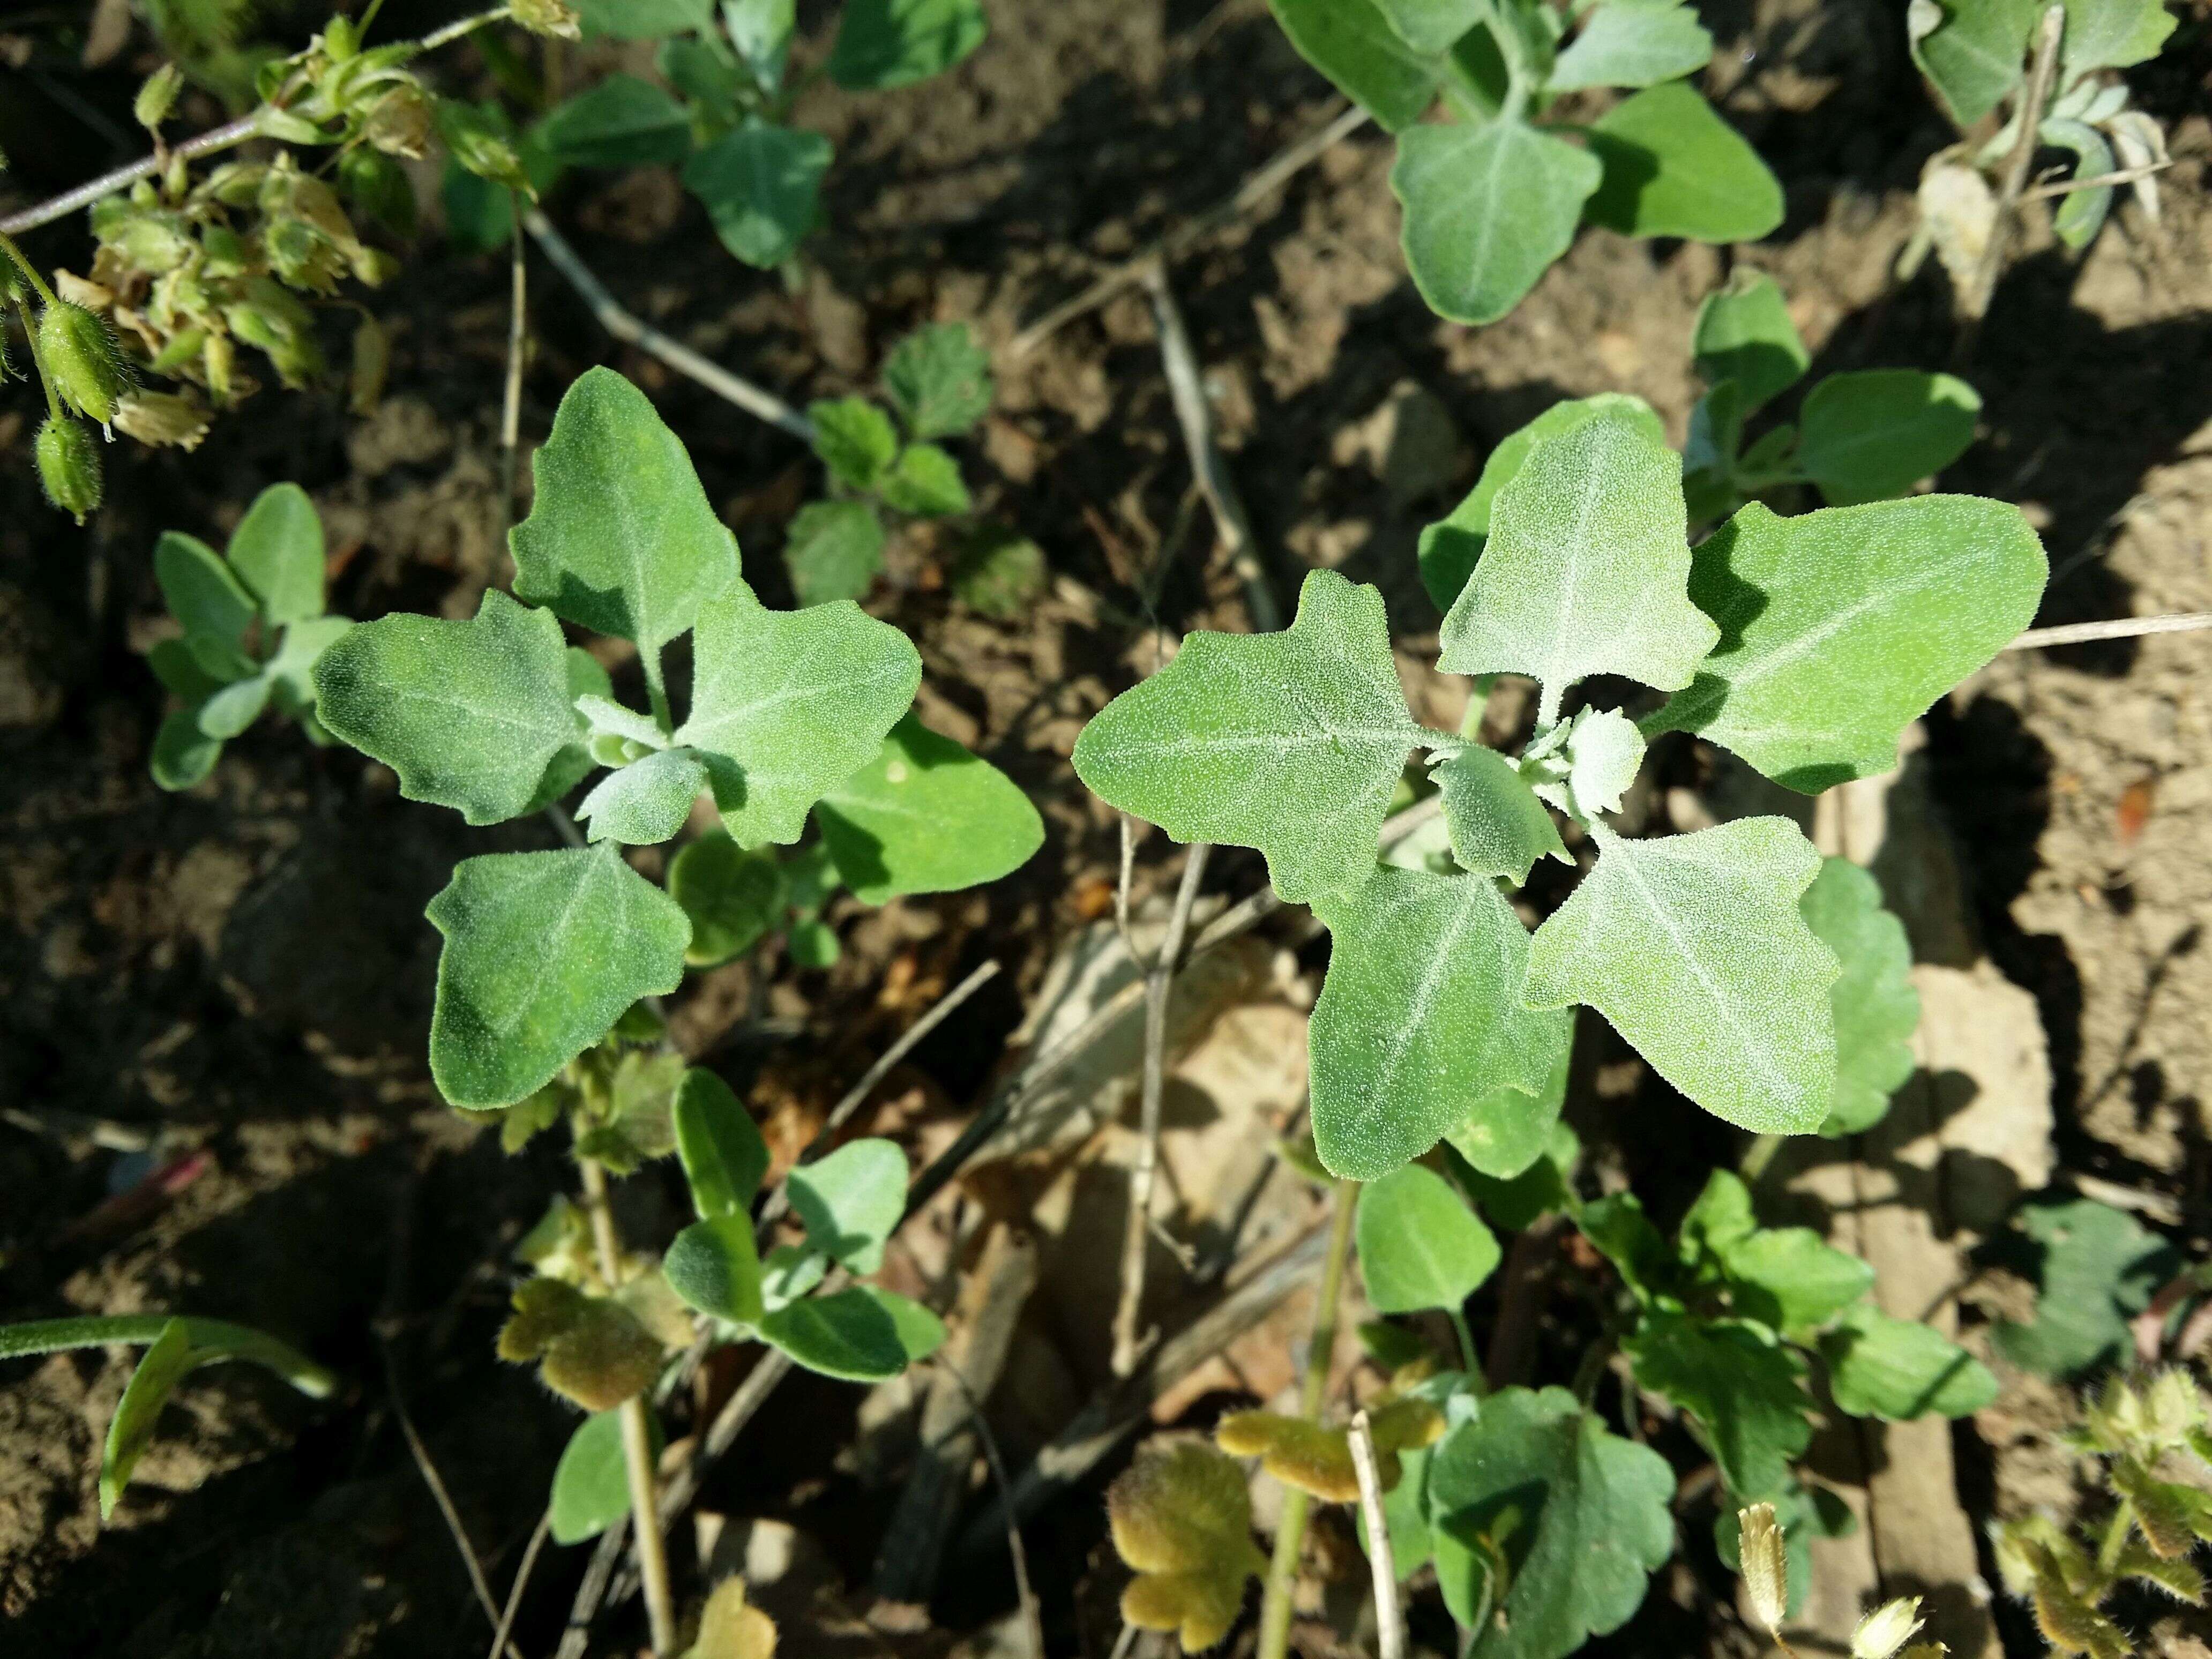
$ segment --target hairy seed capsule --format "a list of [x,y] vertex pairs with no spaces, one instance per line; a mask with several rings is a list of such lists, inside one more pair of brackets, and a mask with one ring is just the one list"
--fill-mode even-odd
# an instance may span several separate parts
[[88,427],[63,416],[50,416],[41,426],[35,439],[36,464],[47,499],[58,509],[70,513],[80,525],[101,503],[102,479],[99,453]]
[[165,63],[145,80],[134,100],[133,114],[138,124],[150,131],[158,129],[171,114],[182,88],[182,73],[174,63]]
[[101,319],[82,307],[64,301],[45,307],[39,323],[37,353],[56,392],[67,407],[106,427],[112,420],[118,401],[131,387],[131,377],[113,335]]

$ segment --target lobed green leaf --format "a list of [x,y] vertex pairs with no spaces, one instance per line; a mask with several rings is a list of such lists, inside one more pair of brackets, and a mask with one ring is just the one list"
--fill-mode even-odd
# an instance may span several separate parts
[[908,335],[892,350],[884,368],[884,387],[911,437],[921,440],[957,435],[969,431],[988,411],[993,394],[989,355],[975,344],[966,323],[933,324]]
[[1801,1364],[1791,1352],[1760,1327],[1745,1322],[1699,1320],[1653,1310],[1621,1345],[1641,1385],[1691,1413],[1703,1431],[1734,1500],[1744,1503],[1771,1498],[1791,1480],[1791,1462],[1810,1444],[1814,1402],[1801,1381]]
[[1893,1094],[1910,1077],[1916,1064],[1911,1039],[1919,1021],[1920,1002],[1911,981],[1911,951],[1903,921],[1883,907],[1881,886],[1873,876],[1845,859],[1831,857],[1801,900],[1800,908],[1813,933],[1838,957],[1843,971],[1832,988],[1831,1002],[1837,1029],[1838,1073],[1826,1117],[1818,1131],[1829,1137],[1859,1134],[1886,1115]]
[[898,453],[898,439],[889,416],[868,400],[856,396],[811,404],[808,413],[815,429],[813,448],[835,478],[856,489],[875,489]]
[[1552,94],[1606,87],[1644,88],[1692,74],[1711,59],[1713,38],[1687,5],[1651,4],[1643,0],[1612,0],[1591,9],[1572,42],[1559,55],[1544,86]]
[[627,845],[655,845],[674,838],[688,819],[693,805],[707,783],[707,766],[697,756],[683,748],[659,750],[609,774],[586,797],[575,813],[593,842],[611,841]]
[[1601,117],[1589,130],[1590,151],[1602,164],[1603,179],[1588,201],[1589,221],[1627,235],[1680,237],[1714,243],[1756,240],[1780,225],[1784,210],[1781,186],[1751,146],[1721,118],[1698,92],[1686,82],[1674,82],[1636,94]]
[[755,268],[775,269],[790,260],[818,220],[821,183],[833,160],[833,145],[825,136],[750,118],[694,154],[683,167],[683,183],[705,206],[718,238],[734,257]]
[[1970,386],[1948,374],[1889,369],[1840,373],[1820,380],[1806,398],[1800,416],[1797,464],[1831,506],[1846,506],[1900,495],[1949,465],[1971,444],[1981,401]]
[[1711,386],[1732,382],[1737,389],[1741,413],[1747,416],[1803,377],[1811,359],[1791,318],[1782,289],[1771,276],[1748,267],[1738,266],[1725,286],[1707,297],[1701,305],[1694,325],[1692,345],[1695,368]]
[[1585,203],[1600,188],[1601,168],[1595,155],[1517,119],[1501,118],[1481,125],[1423,125],[1402,131],[1389,182],[1404,210],[1402,241],[1408,270],[1431,309],[1452,320],[1479,325],[1494,321],[1512,309],[1571,242]]
[[1536,860],[1548,855],[1569,864],[1572,861],[1546,807],[1509,757],[1478,744],[1470,744],[1434,764],[1431,775],[1438,789],[1454,860],[1472,875],[1504,878],[1516,887],[1524,884]]
[[1411,20],[1420,0],[1394,0],[1389,13],[1373,0],[1268,0],[1269,7],[1295,50],[1342,92],[1368,111],[1386,131],[1397,133],[1413,126],[1433,102],[1443,76],[1443,65],[1434,53],[1409,45],[1391,19]]
[[785,556],[795,596],[802,606],[865,597],[882,569],[886,534],[874,508],[864,501],[810,502],[792,520]]
[[[1559,1123],[1569,1079],[1574,1024],[1571,1016],[1552,1025],[1553,1046],[1543,1087],[1533,1095],[1504,1084],[1493,1085],[1480,1095],[1462,1121],[1445,1132],[1445,1140],[1482,1177],[1496,1182],[1510,1182],[1535,1169],[1548,1157],[1556,1158],[1560,1176],[1571,1166],[1578,1146]],[[1564,1185],[1539,1175],[1536,1185],[1542,1189],[1545,1209],[1564,1206]],[[1522,1224],[1493,1210],[1492,1219],[1515,1231]],[[1568,1145],[1564,1149],[1559,1136],[1565,1133]]]
[[840,879],[864,902],[879,905],[902,895],[957,890],[994,880],[1024,864],[1043,842],[1043,823],[1026,795],[1005,775],[957,743],[929,730],[910,712],[892,728],[874,759],[825,794],[814,812]]
[[670,866],[667,889],[690,920],[693,935],[684,959],[690,967],[714,967],[730,961],[751,949],[781,920],[786,902],[786,882],[775,855],[743,850],[727,832],[718,829],[694,838],[679,849]]
[[838,31],[825,68],[832,81],[848,90],[886,90],[910,84],[951,70],[971,54],[985,38],[988,26],[981,0],[846,0]]
[[1996,1379],[1987,1368],[1930,1326],[1891,1316],[1868,1304],[1847,1310],[1836,1329],[1820,1339],[1820,1352],[1829,1369],[1831,1389],[1838,1408],[1852,1415],[1899,1422],[1931,1414],[1954,1418],[1967,1415],[1995,1401],[1998,1392]]

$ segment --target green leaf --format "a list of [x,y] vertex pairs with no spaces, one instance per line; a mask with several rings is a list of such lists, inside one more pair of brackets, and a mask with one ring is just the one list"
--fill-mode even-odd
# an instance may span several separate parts
[[849,397],[816,402],[807,410],[815,428],[814,450],[836,478],[856,489],[873,489],[891,464],[898,450],[898,438],[888,416],[865,398]]
[[[1534,1096],[1501,1084],[1487,1088],[1465,1117],[1445,1133],[1445,1139],[1480,1176],[1499,1182],[1510,1182],[1533,1168],[1559,1146],[1559,1119],[1568,1084],[1574,1025],[1571,1017],[1557,1021],[1551,1028],[1553,1045],[1544,1086]],[[1545,1207],[1558,1207],[1556,1191],[1564,1191],[1556,1183],[1545,1190],[1551,1200]],[[1578,1146],[1571,1147],[1559,1168],[1570,1167]],[[1493,1212],[1500,1224],[1516,1229],[1526,1223],[1508,1222]]]
[[702,1219],[682,1229],[672,1241],[661,1265],[668,1285],[686,1306],[711,1317],[744,1325],[757,1325],[764,1316],[761,1269],[750,1217],[741,1212]]
[[1640,398],[1624,394],[1601,393],[1589,398],[1560,402],[1500,441],[1491,453],[1473,489],[1446,519],[1425,528],[1419,538],[1418,559],[1424,585],[1440,611],[1449,612],[1462,591],[1488,537],[1495,498],[1504,485],[1517,474],[1538,444],[1599,416],[1615,413],[1633,420],[1656,443],[1665,443],[1664,428],[1656,412]]
[[1539,444],[1496,497],[1485,554],[1443,625],[1440,666],[1459,673],[1517,672],[1542,682],[1540,727],[1556,722],[1565,690],[1592,673],[1619,673],[1664,690],[1686,686],[1719,633],[1686,594],[1691,564],[1679,460],[1635,415],[1602,413]]
[[1790,1484],[1792,1462],[1811,1442],[1813,1401],[1801,1381],[1800,1361],[1760,1327],[1742,1322],[1697,1320],[1654,1310],[1622,1344],[1640,1384],[1690,1413],[1702,1428],[1733,1498],[1747,1503],[1771,1498]]
[[1522,1009],[1516,996],[1525,975],[1529,944],[1526,929],[1492,881],[1376,866],[1361,888],[1316,902],[1316,911],[1334,936],[1328,975],[1310,1021],[1312,1119],[1318,1155],[1334,1175],[1374,1181],[1427,1151],[1487,1094],[1511,1087],[1533,1097],[1546,1088],[1568,1013]]
[[844,600],[787,612],[769,611],[740,581],[732,598],[703,607],[695,637],[695,684],[690,714],[676,739],[701,751],[724,823],[741,847],[795,842],[815,801],[877,756],[881,740],[911,704],[921,678],[920,655],[902,634]]
[[441,196],[448,236],[465,251],[481,255],[509,247],[514,234],[514,192],[474,174],[448,155],[442,171]]
[[908,1365],[926,1358],[943,1346],[949,1334],[943,1322],[930,1309],[908,1297],[876,1285],[863,1285],[856,1288],[876,1302],[891,1319]]
[[677,1151],[701,1220],[744,1215],[770,1167],[770,1158],[757,1123],[721,1078],[701,1068],[686,1070],[671,1110]]
[[100,1474],[98,1495],[101,1522],[110,1521],[137,1461],[152,1440],[161,1412],[175,1384],[204,1358],[195,1352],[185,1322],[172,1318],[145,1352],[129,1380],[109,1425]]
[[1747,416],[1802,378],[1809,364],[1810,357],[1790,316],[1781,287],[1765,273],[1740,265],[1726,286],[1708,296],[1699,308],[1693,331],[1693,353],[1697,371],[1710,386],[1733,381],[1741,398],[1741,411]]
[[550,1534],[556,1543],[567,1546],[596,1537],[629,1513],[629,1497],[619,1408],[588,1415],[574,1430],[557,1463],[551,1486]]
[[1872,1289],[1875,1270],[1862,1259],[1832,1247],[1809,1228],[1759,1229],[1719,1249],[1718,1257],[1730,1284],[1735,1309],[1795,1341],[1804,1342],[1838,1314]]
[[1690,596],[1722,626],[1722,641],[1689,688],[1644,722],[1645,733],[1685,728],[1731,750],[1770,778],[1806,794],[1894,768],[1902,729],[1962,679],[1987,663],[2033,618],[2047,569],[2040,544],[2015,507],[1971,497],[1923,496],[1782,519],[1759,503],[1747,506],[1697,549]]
[[972,502],[955,459],[939,447],[927,443],[913,443],[903,448],[891,469],[879,478],[877,488],[885,503],[896,511],[920,517],[942,517],[969,511]]
[[1692,74],[1712,58],[1713,40],[1687,5],[1641,3],[1637,0],[1613,0],[1591,9],[1572,43],[1559,55],[1544,86],[1550,94],[1605,87],[1644,88]]
[[811,918],[794,922],[787,937],[787,949],[793,963],[804,969],[825,969],[835,965],[842,955],[842,947],[836,932],[824,922]]
[[721,20],[733,46],[764,91],[773,94],[781,89],[795,27],[795,0],[724,0]]
[[297,715],[311,710],[317,698],[312,671],[329,648],[353,628],[351,620],[342,617],[315,617],[292,623],[284,629],[277,649],[264,668],[279,711]]
[[648,655],[694,625],[703,606],[727,592],[738,580],[738,554],[735,539],[714,514],[681,441],[659,418],[644,393],[613,370],[594,367],[572,384],[557,409],[550,436],[532,459],[536,492],[532,514],[510,532],[518,596],[547,604],[558,615],[580,627],[635,641]]
[[570,0],[587,35],[599,35],[621,40],[655,40],[698,28],[712,27],[714,18],[714,0]]
[[951,588],[956,601],[994,619],[1008,622],[1026,615],[1043,593],[1051,579],[1043,551],[1034,541],[1004,526],[976,525],[968,533],[951,573]]
[[989,355],[975,344],[966,323],[930,324],[906,337],[893,349],[884,368],[884,388],[913,438],[924,440],[965,434],[988,411],[994,392]]
[[728,832],[716,829],[686,843],[673,858],[667,880],[668,890],[690,920],[693,935],[684,959],[692,967],[713,967],[731,961],[748,951],[780,921],[787,896],[782,872],[775,856],[741,849]]
[[873,760],[828,793],[816,808],[816,817],[841,879],[864,902],[878,905],[902,895],[957,890],[994,880],[1024,864],[1043,842],[1043,823],[1026,795],[1001,772],[951,740],[930,731],[910,712],[893,727]]
[[1626,100],[1598,120],[1589,131],[1590,150],[1602,164],[1603,180],[1589,201],[1588,216],[1593,222],[1632,236],[1671,235],[1713,243],[1754,240],[1773,231],[1783,221],[1784,202],[1780,185],[1755,152],[1686,82],[1650,87]]
[[1079,734],[1073,761],[1083,782],[1108,803],[1158,825],[1177,842],[1224,842],[1256,848],[1265,855],[1276,892],[1290,903],[1353,888],[1372,870],[1382,823],[1409,750],[1432,736],[1411,720],[1398,680],[1380,592],[1329,570],[1314,570],[1305,579],[1296,617],[1287,631],[1256,636],[1194,632],[1165,669],[1114,699]]
[[2030,1202],[2018,1212],[2017,1224],[2040,1254],[2036,1318],[2029,1324],[2001,1319],[1991,1330],[1994,1347],[2009,1363],[2061,1382],[2127,1359],[2133,1352],[2128,1319],[2146,1307],[2157,1287],[2173,1272],[2179,1260],[2172,1248],[2124,1212],[2087,1199]]
[[2030,37],[2043,8],[2036,0],[1912,0],[1907,9],[1907,31],[1914,61],[1931,83],[1955,123],[1964,130],[1988,115],[2022,79]]
[[474,857],[462,861],[425,913],[446,939],[440,962],[428,1050],[432,1073],[447,1101],[459,1107],[509,1105],[545,1084],[562,1065],[603,1036],[630,1005],[645,996],[672,993],[680,982],[690,927],[680,907],[626,865],[615,848],[604,843],[596,848]]
[[2063,43],[2063,76],[2069,80],[2098,68],[2124,68],[2155,58],[2179,21],[2161,0],[2064,0],[2066,23]]
[[562,632],[553,616],[487,589],[475,618],[464,622],[397,613],[356,626],[323,653],[313,673],[319,718],[337,737],[393,769],[406,799],[453,807],[472,825],[500,822],[528,810],[554,757],[578,739],[580,726],[570,701]]
[[199,709],[197,706],[177,708],[166,716],[154,738],[149,769],[155,781],[164,790],[180,791],[191,787],[208,777],[222,752],[222,740],[206,736],[199,727]]
[[[1411,47],[1374,0],[1268,0],[1269,8],[1295,50],[1342,92],[1368,111],[1386,131],[1399,133],[1418,122],[1435,99],[1443,77],[1443,65],[1434,54]],[[1401,18],[1412,15],[1412,5],[1401,0],[1393,9]]]
[[880,1382],[899,1375],[908,1364],[907,1348],[898,1324],[878,1297],[866,1287],[852,1287],[832,1294],[800,1299],[765,1316],[757,1325],[760,1336],[804,1368],[839,1379],[860,1382]]
[[1376,0],[1379,9],[1392,30],[1418,53],[1435,54],[1443,52],[1484,20],[1486,9],[1485,0]]
[[[258,611],[255,600],[220,557],[204,544],[182,532],[167,532],[157,541],[154,561],[156,578],[170,611],[183,626],[187,641],[204,670],[228,681],[250,670],[237,651]],[[229,649],[211,661],[202,642]],[[219,672],[234,658],[238,659],[236,672]]]
[[659,86],[619,72],[559,105],[539,123],[536,135],[547,150],[562,163],[574,166],[623,167],[682,162],[690,148],[690,125],[685,108]]
[[262,619],[270,626],[282,626],[321,616],[325,605],[325,541],[319,518],[311,500],[297,484],[287,483],[270,486],[258,495],[230,538],[225,556],[246,587],[259,598]]
[[1627,842],[1594,819],[1600,859],[1565,905],[1543,923],[1531,943],[1526,1001],[1540,1007],[1589,1003],[1675,1088],[1723,1119],[1757,1133],[1806,1133],[1824,1119],[1836,1060],[1829,993],[1838,963],[1804,923],[1797,902],[1819,870],[1820,857],[1790,820],[1772,817],[1741,820],[1691,835]]
[[1853,1416],[1900,1421],[1932,1414],[1952,1418],[1967,1415],[1993,1402],[1998,1393],[1996,1379],[1988,1369],[1929,1326],[1891,1316],[1868,1304],[1848,1310],[1836,1329],[1820,1339],[1820,1351],[1829,1370],[1832,1392],[1838,1408]]
[[266,705],[270,684],[266,674],[257,674],[221,688],[206,699],[198,709],[198,724],[202,734],[220,742],[239,736],[258,719]]
[[664,40],[655,57],[655,69],[683,100],[692,105],[696,118],[708,119],[720,125],[735,124],[741,116],[741,93],[747,82],[738,61],[694,37]]
[[1684,1217],[1678,1231],[1682,1260],[1692,1263],[1701,1253],[1717,1257],[1720,1252],[1753,1236],[1759,1229],[1747,1184],[1733,1171],[1719,1168],[1711,1173],[1698,1197]]
[[1571,244],[1585,202],[1600,187],[1601,167],[1593,154],[1513,118],[1482,124],[1423,125],[1402,131],[1389,183],[1403,208],[1402,248],[1416,286],[1431,309],[1455,321],[1483,325],[1506,315]]
[[592,842],[611,841],[627,845],[656,845],[673,838],[683,827],[707,781],[707,766],[696,756],[680,748],[653,752],[632,764],[611,772],[585,798],[575,815],[587,827]]
[[217,1320],[160,1314],[81,1316],[0,1324],[0,1360],[95,1346],[154,1343],[173,1322],[184,1324],[195,1350],[207,1364],[233,1358],[250,1361],[265,1367],[301,1393],[315,1399],[327,1398],[337,1389],[337,1377],[286,1343],[254,1328]]
[[1446,1179],[1419,1164],[1410,1164],[1365,1186],[1358,1194],[1356,1245],[1369,1300],[1379,1313],[1399,1314],[1437,1308],[1455,1312],[1498,1267],[1501,1254],[1495,1237]]
[[147,663],[165,689],[187,703],[198,704],[227,684],[201,666],[184,638],[170,637],[157,641],[146,651]]
[[831,79],[847,90],[885,90],[914,83],[952,69],[973,52],[985,37],[988,24],[980,0],[846,0],[839,29],[826,66]]
[[757,268],[773,269],[788,261],[818,221],[821,182],[833,159],[832,142],[817,133],[786,127],[750,117],[692,155],[683,169],[683,184],[703,203],[722,245],[737,258]]
[[[2041,123],[2038,135],[2042,142],[2071,151],[2076,158],[2071,177],[2080,181],[2107,175],[2118,169],[2111,145],[2095,128],[2079,120],[2047,118]],[[2072,191],[2057,198],[2053,220],[2053,231],[2066,246],[2078,250],[2093,240],[2106,219],[2113,193],[2108,186]]]
[[1819,382],[1806,398],[1801,415],[1797,463],[1832,506],[1846,506],[1900,495],[1949,465],[1971,445],[1981,401],[1971,386],[1952,376],[1911,370],[1864,370],[1833,374]]
[[1524,884],[1534,863],[1546,854],[1572,864],[1550,815],[1510,759],[1479,744],[1472,744],[1435,763],[1431,775],[1440,793],[1454,859],[1473,875],[1504,878],[1516,887]]
[[1588,1241],[1620,1270],[1624,1282],[1639,1302],[1648,1303],[1678,1288],[1682,1277],[1678,1259],[1645,1214],[1639,1200],[1632,1193],[1619,1193],[1585,1204],[1573,1219]]
[[842,599],[858,600],[866,593],[881,571],[886,535],[873,507],[863,501],[810,502],[792,520],[785,556],[795,595],[803,607]]
[[1838,957],[1843,969],[1830,994],[1837,1029],[1838,1073],[1826,1117],[1818,1133],[1831,1137],[1861,1133],[1886,1115],[1892,1096],[1912,1073],[1916,1062],[1911,1042],[1920,1017],[1919,999],[1910,980],[1911,950],[1902,921],[1883,907],[1881,886],[1873,876],[1845,859],[1831,857],[1801,900],[1800,909],[1812,932]]
[[1428,1479],[1431,1521],[1438,1528],[1437,1566],[1444,1575],[1447,1536],[1458,1547],[1456,1571],[1443,1587],[1462,1618],[1473,1612],[1465,1567],[1494,1552],[1510,1567],[1510,1578],[1494,1605],[1495,1625],[1482,1636],[1481,1659],[1564,1659],[1592,1636],[1608,1633],[1626,1622],[1644,1600],[1649,1574],[1674,1553],[1673,1472],[1659,1454],[1610,1433],[1565,1389],[1510,1388],[1483,1400],[1478,1415],[1452,1429],[1430,1454]]
[[871,1138],[852,1141],[819,1159],[794,1167],[785,1179],[791,1204],[805,1224],[810,1248],[822,1251],[861,1275],[880,1268],[884,1244],[902,1213],[907,1192],[908,1168],[904,1154],[890,1140]]

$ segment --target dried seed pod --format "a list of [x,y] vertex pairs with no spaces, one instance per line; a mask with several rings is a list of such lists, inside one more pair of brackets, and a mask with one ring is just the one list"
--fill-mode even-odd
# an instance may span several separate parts
[[1852,1635],[1850,1649],[1853,1659],[1890,1659],[1922,1626],[1918,1614],[1920,1597],[1899,1597],[1880,1606],[1860,1620]]
[[150,447],[177,447],[189,453],[196,449],[209,430],[209,414],[195,396],[135,391],[119,401],[114,425],[127,435]]
[[41,483],[49,501],[58,508],[70,513],[80,525],[101,503],[102,476],[99,454],[89,428],[82,422],[52,415],[41,425],[35,441],[35,459]]
[[1772,1504],[1761,1502],[1739,1510],[1739,1537],[1741,1571],[1753,1610],[1771,1635],[1777,1635],[1786,1617],[1788,1604],[1786,1542]]

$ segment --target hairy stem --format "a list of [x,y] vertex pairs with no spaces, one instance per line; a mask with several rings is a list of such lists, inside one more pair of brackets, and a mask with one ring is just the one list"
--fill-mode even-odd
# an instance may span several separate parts
[[[1334,1215],[1316,1305],[1313,1333],[1300,1396],[1299,1415],[1310,1423],[1319,1419],[1335,1344],[1341,1292],[1348,1256],[1358,1182],[1340,1178],[1333,1188]],[[1297,1488],[1287,1488],[1264,1589],[1256,1659],[1286,1659],[1296,1582],[1310,1505],[1309,1495]]]
[[[639,1566],[645,1594],[653,1650],[657,1656],[672,1655],[676,1646],[676,1623],[664,1540],[658,1516],[648,1404],[643,1395],[633,1395],[618,1408]],[[601,1273],[611,1290],[620,1283],[622,1253],[611,1206],[605,1170],[595,1158],[579,1157],[582,1183]]]

